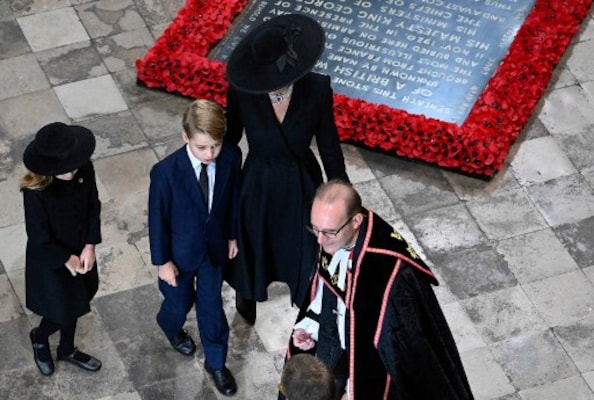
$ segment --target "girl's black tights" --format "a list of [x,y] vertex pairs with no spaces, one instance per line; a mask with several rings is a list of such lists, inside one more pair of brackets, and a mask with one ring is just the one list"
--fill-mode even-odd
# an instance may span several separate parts
[[59,350],[61,354],[70,354],[75,350],[74,339],[77,321],[77,319],[70,323],[64,324],[59,324],[51,321],[46,318],[42,318],[41,322],[36,332],[36,341],[40,343],[48,343],[48,337],[59,330],[60,334]]

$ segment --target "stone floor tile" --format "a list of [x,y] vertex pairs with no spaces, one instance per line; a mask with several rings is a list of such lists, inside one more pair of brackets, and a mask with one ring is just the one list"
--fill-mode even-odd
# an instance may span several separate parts
[[455,253],[451,253],[441,257],[435,261],[437,265],[436,269],[443,278],[454,295],[460,300],[495,291],[508,287],[514,287],[517,283],[516,279],[509,270],[504,260],[491,248],[486,246],[460,251]]
[[[31,49],[19,25],[15,19],[11,19],[5,20],[3,19],[0,25],[0,60],[8,59],[26,54],[31,52]],[[2,4],[6,4],[3,1]]]
[[0,100],[31,92],[47,89],[50,87],[49,83],[35,58],[33,54],[27,54],[22,56],[0,61]]
[[[20,161],[21,156],[18,159],[19,166],[9,171],[0,170],[0,197],[2,200],[2,207],[0,207],[0,227],[14,225],[22,223],[24,218],[23,203],[23,199],[22,194],[19,189],[21,178],[25,175],[26,170]],[[14,158],[11,162],[14,163]]]
[[594,394],[588,387],[584,379],[579,376],[578,376],[560,380],[556,382],[546,384],[533,388],[520,391],[520,394],[524,400],[556,400],[561,399],[584,400],[594,400]]
[[[352,145],[342,144],[341,146],[345,160],[346,171],[351,183],[357,183],[371,180],[376,178],[366,161],[361,156],[360,149]],[[317,151],[317,146],[311,146],[318,159],[319,154]]]
[[62,107],[58,98],[53,90],[49,89],[23,95],[16,98],[12,98],[0,101],[0,118],[3,122],[7,133],[10,138],[30,141],[41,127],[51,122],[70,122]]
[[107,114],[116,113],[128,109],[128,107],[110,75],[105,75],[92,78],[86,80],[70,83],[55,87],[54,89],[60,101],[69,117],[78,120],[95,116],[101,114]]
[[[20,224],[12,225],[0,228],[0,258],[6,271],[18,270],[25,266],[25,251],[27,238],[24,224],[22,221]],[[15,249],[19,249],[16,252]]]
[[561,343],[580,371],[583,372],[594,371],[594,315],[582,320],[566,325],[553,327],[553,331],[557,336]]
[[529,195],[547,222],[554,227],[564,224],[574,223],[586,218],[594,216],[594,190],[580,174],[573,174],[530,186],[527,188]]
[[569,253],[581,268],[594,265],[594,217],[590,217],[578,222],[560,226],[554,229],[561,241],[568,250]]
[[98,399],[96,400],[142,400],[139,393],[135,391],[134,392],[117,394],[113,396],[109,396]]
[[461,302],[470,319],[487,343],[494,343],[521,335],[525,335],[534,332],[541,332],[546,330],[548,326],[532,304],[519,285],[470,298]]
[[462,200],[468,200],[480,198],[488,198],[495,194],[502,193],[519,188],[519,186],[508,165],[504,165],[500,171],[490,180],[484,180],[455,173],[454,172],[444,171],[443,174],[457,195]]
[[112,73],[112,75],[117,86],[130,108],[137,108],[140,104],[152,101],[161,100],[166,102],[175,99],[179,99],[179,97],[161,90],[151,89],[137,83],[136,68],[129,68]]
[[124,111],[119,113],[83,120],[80,124],[91,130],[95,134],[96,142],[96,148],[93,155],[94,160],[140,149],[148,146],[147,140],[134,117],[130,111]]
[[384,219],[388,221],[396,220],[399,216],[385,192],[381,188],[379,181],[373,180],[354,184],[354,186],[361,196],[363,205],[365,207],[379,215]]
[[505,373],[511,380],[512,385],[517,389],[525,389],[579,375],[578,371],[557,340],[549,330],[541,333],[515,337],[509,340],[495,344],[492,348],[495,360],[501,365]]
[[577,169],[581,171],[588,170],[592,170],[594,167],[594,145],[591,140],[592,134],[594,131],[594,125],[581,131],[577,131],[570,135],[560,135],[558,139],[560,146]]
[[14,11],[15,15],[19,16],[30,15],[60,8],[67,7],[71,4],[66,0],[29,0],[23,1],[13,0],[9,0]]
[[145,265],[136,247],[127,243],[123,242],[118,245],[98,245],[96,250],[97,258],[97,263],[101,279],[101,283],[97,296],[101,296],[136,287],[155,283],[157,278],[157,271],[150,265]]
[[290,295],[288,293],[283,296],[270,299],[268,301],[257,304],[257,319],[254,327],[267,352],[280,351],[286,351],[294,323],[297,316],[298,308],[291,306]]
[[472,200],[468,201],[467,207],[481,229],[489,239],[499,240],[538,230],[546,227],[545,221],[538,211],[535,209],[530,200],[523,190],[519,189],[503,193],[499,193],[487,198]]
[[444,180],[442,173],[438,169],[425,166],[416,165],[416,169],[399,170],[392,174],[378,179],[382,187],[394,205],[395,209],[402,215],[407,215],[457,204],[459,200],[447,181]]
[[101,0],[99,1],[87,2],[75,7],[78,14],[90,37],[93,38],[109,36],[123,32],[137,29],[145,26],[144,21],[136,9],[132,0]]
[[583,89],[578,85],[557,89],[549,93],[544,99],[544,103],[542,108],[538,114],[539,118],[551,134],[565,134],[580,130],[592,124],[591,117],[591,106]]
[[594,371],[589,371],[591,372],[584,373],[583,376],[584,379],[587,383],[592,391],[594,391]]
[[76,13],[72,7],[66,7],[16,18],[29,44],[34,51],[41,51],[74,43],[89,39],[85,29],[81,23]]
[[453,302],[442,306],[442,309],[456,343],[459,353],[464,353],[482,347],[486,347],[485,343],[476,328],[470,320],[465,310],[464,310],[459,302]]
[[581,85],[586,94],[588,100],[590,104],[594,104],[594,81],[590,81],[592,82],[585,82],[581,83]]
[[590,267],[582,269],[586,276],[589,281],[594,285],[594,266],[593,266],[591,267]]
[[161,23],[170,22],[177,12],[184,4],[185,0],[156,1],[154,0],[136,0],[135,4],[140,14],[148,25],[153,25]]
[[434,255],[454,252],[484,244],[488,241],[466,208],[462,205],[455,205],[440,209],[412,215],[405,218],[406,222],[425,250],[430,258]]
[[[7,371],[14,370],[18,371],[20,367],[31,365],[37,370],[35,366],[32,354],[31,343],[28,335],[32,327],[28,319],[22,315],[16,318],[0,322],[0,343],[3,343],[0,347],[0,358],[2,361],[0,364],[0,377],[4,375]],[[5,389],[8,383],[2,378],[0,378],[0,391],[5,395],[4,387]]]
[[509,268],[520,283],[527,283],[571,271],[579,268],[575,261],[558,239],[553,231],[548,229],[529,233],[500,241],[495,249],[502,255],[507,263]]
[[185,109],[192,100],[180,97],[175,98],[167,98],[144,103],[137,108],[133,108],[132,111],[149,140],[156,143],[160,143],[175,139],[180,140],[182,129],[182,116]]
[[111,36],[94,39],[93,43],[103,60],[109,71],[114,72],[134,67],[136,60],[143,57],[153,43],[154,39],[146,27],[132,31],[128,31],[116,34]]
[[503,397],[513,393],[515,389],[511,384],[509,379],[499,364],[496,362],[491,353],[486,347],[481,347],[468,352],[460,353],[472,391],[476,400],[489,400],[508,397]]
[[24,311],[22,308],[18,298],[12,287],[7,275],[4,273],[0,273],[0,323],[16,319],[24,315]]
[[103,62],[96,49],[92,46],[90,41],[81,41],[69,45],[38,52],[35,55],[41,67],[44,71],[53,86],[84,80],[105,75],[108,71]]
[[563,325],[580,320],[584,318],[594,316],[594,286],[586,278],[583,271],[579,270],[548,278],[523,285],[524,290],[539,311],[551,326]]
[[574,166],[551,135],[522,142],[517,153],[511,163],[512,168],[522,185],[528,185],[539,182],[542,182],[562,176],[569,175],[577,172]]
[[594,81],[594,67],[590,61],[591,59],[591,55],[594,51],[594,38],[591,39],[582,41],[572,46],[572,52],[570,57],[567,62],[567,67],[576,78],[580,81]]

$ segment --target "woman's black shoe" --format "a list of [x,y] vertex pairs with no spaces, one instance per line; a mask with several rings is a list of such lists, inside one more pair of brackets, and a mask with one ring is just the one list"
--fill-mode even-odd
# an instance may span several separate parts
[[101,361],[90,355],[80,351],[76,347],[71,354],[65,355],[61,354],[59,347],[58,349],[58,360],[65,361],[77,366],[88,371],[95,372],[99,370],[102,365]]
[[49,347],[49,343],[41,343],[37,342],[36,335],[38,328],[33,328],[30,333],[30,338],[32,345],[35,363],[40,371],[43,375],[48,376],[52,375],[55,369],[54,364]]
[[245,298],[238,293],[236,293],[236,310],[249,325],[254,325],[256,320],[256,301],[249,299]]

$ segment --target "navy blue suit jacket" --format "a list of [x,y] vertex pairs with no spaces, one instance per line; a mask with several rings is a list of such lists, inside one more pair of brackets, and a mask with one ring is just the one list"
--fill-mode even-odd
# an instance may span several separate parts
[[216,171],[212,207],[210,213],[186,150],[185,145],[153,166],[150,173],[149,206],[149,235],[152,264],[159,266],[171,260],[180,270],[192,270],[198,268],[205,260],[206,255],[213,266],[224,266],[228,259],[228,240],[236,239],[240,172],[241,168],[241,152],[237,146],[225,142],[216,161]]

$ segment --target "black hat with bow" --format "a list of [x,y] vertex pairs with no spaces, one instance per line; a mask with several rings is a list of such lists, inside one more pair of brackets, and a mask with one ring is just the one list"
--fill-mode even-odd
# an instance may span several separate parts
[[233,50],[227,63],[227,78],[230,84],[240,91],[256,94],[267,93],[289,85],[303,76],[312,69],[324,50],[325,35],[323,29],[318,22],[307,16],[299,14],[288,14],[275,17],[253,28],[237,45]]

